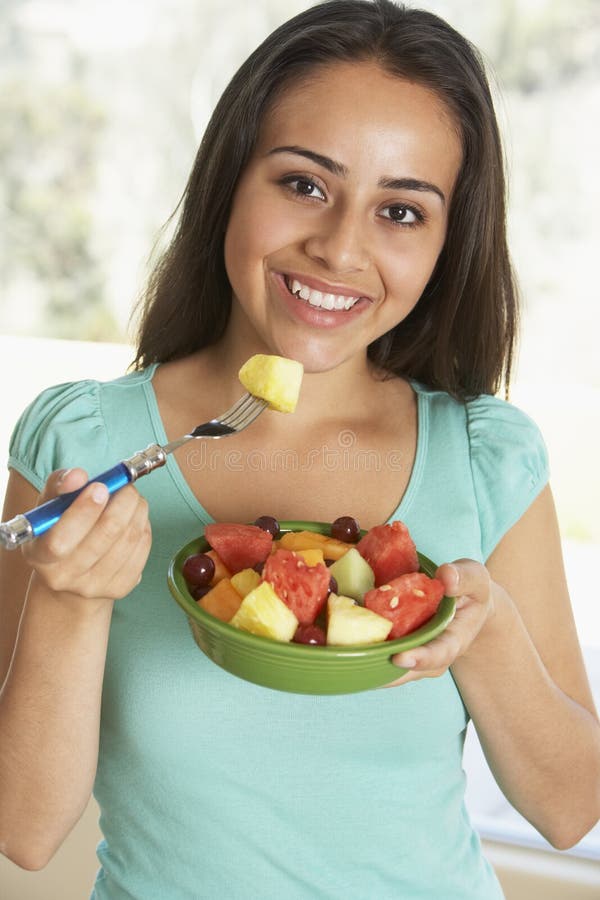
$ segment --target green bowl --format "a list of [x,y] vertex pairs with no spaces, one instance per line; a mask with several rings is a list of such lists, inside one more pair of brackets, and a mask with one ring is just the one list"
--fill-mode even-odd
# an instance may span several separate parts
[[[201,536],[183,546],[172,559],[168,573],[169,588],[175,600],[186,614],[194,638],[199,648],[214,662],[233,675],[262,686],[281,691],[317,695],[347,694],[380,687],[397,679],[406,671],[392,664],[390,657],[395,654],[424,644],[441,633],[452,619],[455,611],[455,598],[444,597],[435,615],[422,626],[403,638],[375,644],[338,647],[330,646],[312,646],[280,642],[248,633],[223,622],[201,608],[189,593],[182,571],[183,564],[189,555],[205,552],[208,548],[206,540]],[[281,532],[307,530],[330,535],[330,523],[299,521],[280,522]],[[418,553],[421,571],[433,577],[437,567],[430,559]]]

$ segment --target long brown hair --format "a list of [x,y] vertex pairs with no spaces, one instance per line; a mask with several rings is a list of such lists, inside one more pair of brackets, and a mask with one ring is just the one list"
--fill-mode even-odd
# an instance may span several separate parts
[[427,286],[411,315],[368,347],[370,360],[387,372],[412,378],[460,397],[495,392],[510,379],[518,316],[517,293],[506,242],[504,162],[499,132],[484,66],[476,48],[438,16],[386,0],[328,0],[297,15],[275,30],[239,68],[218,102],[201,143],[182,201],[176,233],[150,278],[142,304],[135,367],[178,359],[216,342],[225,331],[231,307],[231,291],[224,265],[223,243],[234,192],[240,176],[252,154],[264,116],[282,90],[318,67],[341,61],[375,61],[392,74],[422,84],[437,93],[447,105],[459,127],[464,155],[451,205],[446,242]]

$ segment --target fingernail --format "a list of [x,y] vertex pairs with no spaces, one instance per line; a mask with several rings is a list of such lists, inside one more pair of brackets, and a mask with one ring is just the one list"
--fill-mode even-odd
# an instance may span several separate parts
[[101,505],[105,503],[108,497],[108,488],[103,484],[99,483],[95,485],[94,484],[91,494],[93,501],[99,505]]
[[61,486],[66,478],[72,470],[71,468],[66,468],[68,469],[63,470],[59,477],[57,484],[59,486]]
[[400,667],[408,669],[415,667],[417,662],[415,658],[411,656],[405,657],[401,655],[394,658],[394,663]]
[[448,564],[448,568],[451,572],[451,585],[449,589],[452,594],[457,592],[460,578],[458,570],[454,564]]

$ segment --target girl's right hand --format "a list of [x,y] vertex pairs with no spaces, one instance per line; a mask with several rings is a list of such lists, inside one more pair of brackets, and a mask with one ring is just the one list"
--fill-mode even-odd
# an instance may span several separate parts
[[[43,583],[54,593],[67,594],[75,598],[114,600],[124,597],[139,583],[151,547],[151,533],[147,502],[131,484],[110,496],[104,484],[92,483],[79,496],[49,531],[23,546],[22,550],[26,560]],[[81,469],[55,471],[49,478],[38,500],[40,504],[60,494],[81,488],[88,480],[87,474]]]

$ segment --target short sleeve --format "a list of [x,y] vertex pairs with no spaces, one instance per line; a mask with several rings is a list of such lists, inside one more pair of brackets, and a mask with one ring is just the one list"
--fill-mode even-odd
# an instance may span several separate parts
[[467,403],[467,415],[472,475],[480,521],[483,558],[487,559],[505,533],[515,524],[548,482],[549,470],[546,446],[537,425],[523,412],[511,404],[491,396],[483,396]]
[[51,472],[58,468],[78,466],[86,467],[89,448],[106,445],[106,435],[100,403],[99,383],[94,381],[82,381],[51,387],[41,393],[25,410],[17,422],[10,439],[8,466],[16,470],[35,487],[40,490]]

